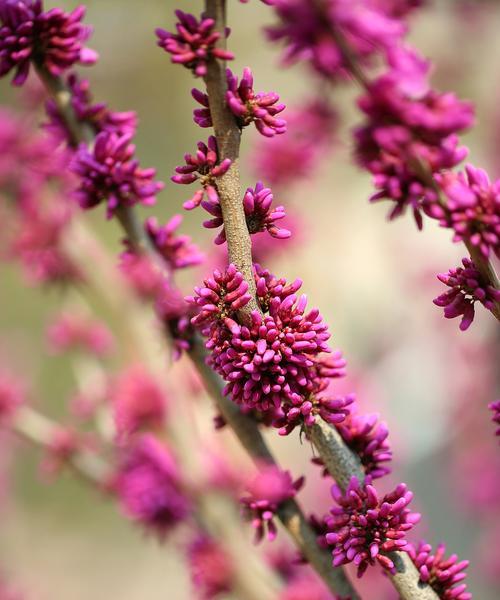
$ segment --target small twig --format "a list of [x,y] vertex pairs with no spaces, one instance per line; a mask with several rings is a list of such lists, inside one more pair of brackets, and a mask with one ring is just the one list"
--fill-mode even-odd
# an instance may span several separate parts
[[[49,448],[60,430],[60,426],[35,410],[27,406],[22,406],[17,410],[13,419],[9,426],[19,436],[43,448]],[[98,488],[103,489],[109,480],[111,469],[99,456],[82,448],[72,453],[65,461],[77,475]]]

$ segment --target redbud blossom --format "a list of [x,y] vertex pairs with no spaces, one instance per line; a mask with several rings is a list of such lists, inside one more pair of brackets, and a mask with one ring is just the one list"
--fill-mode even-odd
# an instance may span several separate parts
[[82,144],[75,156],[71,169],[81,178],[79,187],[74,195],[83,209],[90,209],[104,201],[107,205],[107,218],[111,218],[118,209],[134,206],[137,202],[149,207],[156,202],[156,195],[163,187],[163,183],[154,181],[156,173],[154,168],[140,169],[138,160],[134,158],[135,146],[131,144],[132,134],[121,135],[108,131],[104,131],[97,135],[94,147],[92,151]]
[[333,547],[332,554],[334,567],[353,562],[357,567],[358,578],[362,576],[369,565],[378,564],[390,572],[395,571],[395,566],[388,554],[393,551],[410,549],[405,535],[420,519],[420,514],[412,512],[407,508],[413,497],[412,492],[408,491],[405,484],[399,484],[394,491],[380,498],[372,485],[368,484],[361,486],[357,479],[353,476],[345,493],[336,485],[332,485],[332,496],[338,506],[331,509],[331,516],[326,517],[325,521],[329,532],[325,536],[326,542]]
[[219,543],[205,534],[200,533],[197,538],[191,542],[187,550],[187,558],[192,582],[197,592],[203,600],[211,600],[224,593],[231,592],[235,573],[235,568],[232,559]]
[[161,227],[155,217],[149,217],[145,222],[145,231],[155,248],[165,261],[169,267],[173,270],[189,267],[201,264],[204,260],[204,256],[199,250],[196,245],[191,242],[191,238],[186,235],[176,235],[175,232],[183,220],[181,215],[175,215],[164,225]]
[[299,478],[294,482],[288,471],[281,471],[278,467],[266,465],[247,485],[248,495],[240,499],[245,513],[255,529],[255,541],[260,543],[267,531],[267,539],[271,541],[276,538],[277,531],[274,519],[282,503],[294,497],[304,484],[304,477]]
[[[198,21],[194,15],[176,9],[175,13],[179,21],[176,25],[177,33],[172,33],[160,28],[156,29],[156,34],[158,38],[158,45],[172,55],[171,62],[181,64],[192,70],[195,76],[204,77],[207,73],[207,63],[212,58],[217,58],[223,60],[231,60],[235,57],[231,52],[215,46],[221,37],[220,33],[214,30],[215,23],[214,19],[203,17]],[[226,30],[226,37],[230,31]]]
[[157,380],[141,365],[136,365],[124,371],[112,384],[109,391],[117,433],[118,440],[122,440],[139,431],[147,429],[159,429],[163,425],[167,410],[168,401],[165,392]]
[[496,400],[498,401],[493,402],[488,405],[488,407],[492,412],[493,413],[492,420],[496,427],[497,427],[495,433],[496,436],[500,436],[500,400]]
[[113,488],[117,493],[126,516],[162,538],[174,527],[188,516],[190,509],[190,503],[185,493],[178,468],[171,451],[151,434],[144,434],[134,442],[132,446],[125,448],[123,458],[115,478]]
[[441,600],[472,600],[472,594],[467,591],[467,586],[464,582],[466,575],[465,570],[469,564],[468,560],[459,561],[456,553],[447,558],[445,557],[446,547],[442,543],[438,545],[434,554],[430,545],[423,541],[418,544],[417,549],[411,548],[410,555],[420,574],[420,580],[428,584],[436,593]]
[[465,331],[472,324],[475,314],[474,304],[478,301],[488,310],[493,310],[495,302],[500,302],[500,291],[491,286],[489,282],[485,280],[472,261],[468,258],[462,258],[463,267],[457,267],[437,276],[439,280],[451,289],[434,299],[434,304],[444,308],[444,318],[454,318],[462,315],[460,330]]
[[48,340],[52,349],[56,352],[60,353],[72,350],[82,350],[100,357],[108,355],[112,350],[114,346],[114,342],[112,334],[104,323],[92,319],[80,314],[72,313],[62,313],[57,318],[49,327],[47,333]]
[[28,77],[31,62],[46,69],[54,76],[58,76],[75,64],[92,65],[97,61],[98,54],[83,45],[92,32],[91,28],[81,23],[86,11],[85,6],[80,6],[68,14],[58,7],[43,12],[43,0],[0,0],[0,78],[15,68],[16,72],[12,82],[15,85],[22,85]]
[[196,192],[192,198],[182,205],[187,210],[191,210],[199,206],[202,201],[205,194],[210,202],[217,203],[219,199],[216,186],[216,179],[227,172],[231,164],[230,159],[225,159],[219,163],[217,144],[215,136],[210,136],[207,143],[197,142],[198,149],[195,155],[186,154],[184,157],[186,165],[182,166],[178,166],[175,170],[177,174],[171,177],[172,182],[179,184],[190,184],[198,181],[201,185],[201,189]]
[[[247,189],[243,199],[243,206],[248,230],[250,234],[266,231],[273,237],[279,239],[288,239],[291,235],[291,231],[277,226],[276,222],[286,217],[284,206],[271,207],[273,199],[272,191],[264,186],[261,182],[258,182],[254,189],[250,188]],[[221,207],[219,202],[215,203],[208,201],[202,201],[202,207],[215,217],[203,223],[206,228],[216,228],[222,226],[222,229],[213,242],[218,245],[222,244],[226,242],[226,234],[223,225],[224,224]]]
[[500,179],[492,184],[484,170],[476,168],[471,165],[466,165],[465,172],[455,173],[451,171],[436,175],[436,180],[443,191],[445,196],[445,207],[435,202],[426,211],[431,217],[439,219],[440,225],[454,230],[453,242],[467,242],[478,249],[485,258],[489,258],[491,252],[500,258]]

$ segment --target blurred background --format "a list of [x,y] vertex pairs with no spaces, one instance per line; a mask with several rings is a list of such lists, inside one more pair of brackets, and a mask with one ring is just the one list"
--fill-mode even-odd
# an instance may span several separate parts
[[[348,362],[348,376],[338,390],[356,392],[363,410],[380,413],[389,426],[395,456],[393,473],[384,487],[404,480],[415,493],[415,506],[425,515],[419,530],[433,544],[445,539],[449,551],[471,560],[470,586],[475,598],[489,600],[499,597],[500,570],[483,559],[485,552],[498,563],[499,486],[476,497],[489,473],[499,473],[498,449],[486,404],[498,396],[498,344],[491,315],[480,309],[470,330],[461,334],[457,321],[446,321],[431,301],[443,290],[435,275],[459,264],[464,254],[463,246],[451,244],[450,233],[427,221],[423,232],[418,232],[410,215],[388,224],[386,204],[369,205],[372,188],[369,175],[352,165],[351,129],[361,118],[353,103],[358,91],[353,84],[336,87],[330,97],[340,116],[335,140],[307,180],[274,190],[276,201],[302,216],[297,234],[273,260],[272,271],[291,280],[301,276],[311,306],[319,306],[331,329],[333,347],[342,349]],[[0,458],[9,479],[8,491],[0,506],[0,564],[4,574],[32,600],[162,600],[191,599],[189,577],[174,544],[160,544],[123,520],[112,505],[67,474],[48,486],[39,474],[40,453],[16,441]],[[207,133],[192,123],[191,74],[171,64],[168,56],[156,46],[155,27],[172,28],[174,8],[199,13],[201,2],[164,0],[89,0],[86,22],[95,26],[90,46],[100,53],[100,62],[82,74],[90,78],[95,98],[118,110],[137,109],[140,121],[136,141],[142,165],[155,167],[166,186],[154,211],[162,222],[181,209],[191,190],[169,182],[174,169]],[[500,2],[436,0],[414,14],[410,41],[435,63],[433,87],[452,91],[476,104],[477,126],[462,140],[470,149],[470,163],[487,168],[492,178],[500,176],[500,83],[499,54]],[[28,381],[32,398],[40,409],[55,417],[65,413],[65,404],[73,386],[66,358],[52,356],[45,346],[45,325],[60,305],[59,291],[29,287],[17,268],[3,262],[0,266],[0,354]],[[315,86],[303,66],[285,69],[279,65],[279,49],[264,40],[261,28],[273,20],[268,7],[255,0],[246,5],[230,0],[231,48],[237,57],[231,68],[238,74],[247,65],[253,68],[256,90],[276,90],[288,107],[300,106]],[[309,470],[310,446],[295,434],[283,439],[272,432],[267,436],[277,454],[295,476]],[[258,133],[249,127],[243,138],[243,185],[252,187],[260,177],[253,166]],[[201,227],[201,211],[185,212],[183,229],[208,251],[214,234]],[[329,506],[329,490],[312,476],[310,485],[298,498],[320,510]],[[90,217],[110,248],[119,250],[120,233],[115,223],[103,223],[102,212]],[[16,109],[20,96],[4,78],[0,83],[0,104]],[[46,5],[73,9],[77,2],[63,1]],[[186,294],[194,282],[192,273],[182,280]],[[382,600],[383,594],[372,589],[365,597]]]

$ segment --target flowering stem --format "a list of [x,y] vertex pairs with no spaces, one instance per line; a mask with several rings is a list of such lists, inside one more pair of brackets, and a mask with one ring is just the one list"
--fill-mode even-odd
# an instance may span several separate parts
[[[218,146],[220,160],[229,159],[233,162],[228,171],[217,180],[217,187],[223,216],[230,262],[236,265],[248,284],[251,300],[239,313],[243,321],[249,321],[251,312],[255,310],[260,311],[255,296],[255,286],[250,236],[246,222],[241,193],[239,159],[241,132],[233,115],[226,104],[225,95],[227,89],[225,63],[212,57],[209,62],[205,80],[212,119]],[[218,44],[225,45],[226,7],[226,0],[206,0],[205,4],[207,16],[214,19],[216,31],[222,32]]]
[[[194,337],[190,355],[224,418],[234,431],[239,440],[255,462],[264,461],[273,463],[274,459],[259,431],[257,423],[249,417],[241,413],[238,407],[225,397],[222,392],[223,387],[222,380],[205,364],[206,353],[202,339]],[[319,547],[316,540],[316,536],[296,502],[288,501],[280,508],[279,517],[301,552],[320,575],[332,591],[358,600],[358,596],[341,569],[332,568],[330,554]],[[237,165],[219,192],[222,204],[227,198],[232,231],[240,226],[237,216],[240,212],[247,244],[242,243],[245,236],[239,234],[231,236],[230,249],[236,242],[239,249],[230,254],[230,259],[242,268],[244,261],[237,256],[248,256],[247,281],[253,282],[250,238],[244,217],[240,195],[239,172]],[[41,79],[54,99],[61,116],[72,133],[72,142],[74,146],[90,137],[91,130],[76,121],[64,84],[58,79],[48,75],[41,67],[38,72]],[[132,207],[124,207],[116,212],[120,224],[133,245],[148,252],[153,252]],[[223,142],[219,147],[226,148],[227,157],[238,156],[240,132],[231,114],[231,133],[237,130],[237,145],[234,144],[234,138],[229,136],[233,141],[226,146]],[[159,264],[156,255],[151,256]],[[254,298],[255,308],[257,304]]]
[[[353,78],[363,89],[369,89],[370,80],[365,73],[362,66],[357,59],[355,52],[353,52],[348,42],[340,31],[336,28],[330,26],[330,32],[342,54],[346,64]],[[485,258],[478,248],[469,242],[463,241],[470,256],[476,267],[486,281],[494,288],[500,290],[500,282],[494,267],[492,263],[489,259]],[[435,190],[440,204],[447,213],[448,209],[442,195],[441,189],[437,185],[429,167],[421,161],[418,165],[414,165],[420,172],[421,177],[426,181],[429,186]],[[500,302],[493,301],[494,306],[491,312],[500,322]],[[315,0],[319,10],[324,7],[324,0]]]
[[[223,394],[223,383],[218,375],[205,362],[206,352],[200,339],[194,340],[189,354],[201,375],[219,410],[253,460],[258,464],[264,461],[270,464],[276,464],[273,456],[263,438],[254,419],[242,413],[238,407]],[[291,536],[301,553],[319,574],[332,591],[355,600],[359,598],[342,569],[332,568],[330,554],[319,547],[316,539],[316,535],[308,523],[298,504],[293,500],[288,500],[279,507],[278,514],[280,520]]]

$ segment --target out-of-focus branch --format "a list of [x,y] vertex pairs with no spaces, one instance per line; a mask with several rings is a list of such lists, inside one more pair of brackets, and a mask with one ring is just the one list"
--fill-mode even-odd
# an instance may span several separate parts
[[[35,410],[27,406],[22,406],[16,412],[9,426],[16,434],[36,445],[45,448],[50,448],[58,433],[61,429],[59,425]],[[82,448],[70,454],[66,462],[76,474],[94,486],[103,489],[109,479],[111,468],[106,462],[94,453]]]
[[[195,337],[190,355],[223,416],[254,461],[275,462],[253,419],[245,415],[221,393],[223,386],[221,380],[205,363],[205,351],[202,340]],[[289,501],[282,506],[278,516],[301,552],[316,570],[332,591],[357,600],[358,596],[347,579],[342,569],[334,569],[331,565],[331,558],[329,553],[318,546],[315,534],[295,501]],[[239,172],[237,164],[237,156],[239,149],[239,128],[237,147],[235,141],[234,132],[231,128],[231,136],[219,146],[226,153],[223,157],[235,157],[231,176],[219,189],[220,194],[229,200],[229,211],[231,224],[239,222],[236,216],[240,211],[243,216],[244,231],[250,248],[250,239],[244,216],[240,195]],[[90,141],[90,128],[77,122],[63,84],[57,79],[45,77],[46,73],[42,69],[38,69],[39,74],[56,103],[60,113],[72,135],[74,145],[82,141]],[[148,242],[132,207],[124,207],[117,212],[118,219],[127,236],[134,246],[148,253],[157,264],[161,263]],[[241,248],[230,258],[242,271],[247,263],[246,271],[251,274],[252,270],[251,252],[249,252],[250,260],[241,258],[239,252],[248,247],[242,241],[242,237],[238,234],[236,238]],[[108,281],[105,285],[110,292],[102,291],[112,305],[122,301],[116,298],[116,288],[110,289]],[[80,226],[76,231],[89,242],[88,235],[84,227]],[[93,282],[99,287],[99,276]],[[237,127],[231,114],[232,127]],[[249,281],[253,282],[253,275]]]

